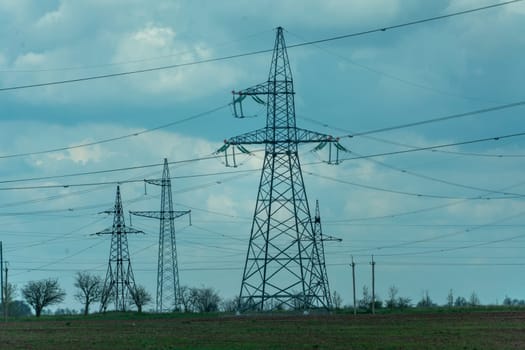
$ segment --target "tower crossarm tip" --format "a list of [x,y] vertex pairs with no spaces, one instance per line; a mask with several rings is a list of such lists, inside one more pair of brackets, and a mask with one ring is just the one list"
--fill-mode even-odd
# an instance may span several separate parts
[[175,219],[188,214],[192,211],[188,210],[180,211],[170,211],[166,210],[164,211],[130,211],[130,214],[137,216],[160,219],[165,218],[171,219]]
[[302,143],[318,143],[318,145],[312,149],[312,152],[317,152],[323,150],[328,144],[328,159],[326,162],[329,164],[337,164],[341,163],[339,156],[339,152],[351,152],[339,143],[339,138],[330,135],[322,134],[315,132],[297,128],[297,134],[298,140],[300,137]]
[[233,96],[234,95],[241,96],[246,96],[246,95],[250,96],[255,95],[266,95],[270,93],[270,86],[269,82],[264,82],[242,90],[236,91],[232,91]]
[[323,241],[329,241],[342,242],[343,240],[343,239],[336,237],[331,236],[323,234],[322,238],[320,239]]
[[225,144],[232,145],[236,145],[259,144],[263,144],[267,143],[269,138],[268,131],[265,127],[260,129],[256,130],[236,136],[229,139],[225,140]]
[[111,234],[113,233],[113,228],[111,227],[112,228],[107,228],[101,231],[91,234],[92,235],[96,235]]
[[331,135],[320,133],[314,131],[306,130],[308,129],[295,128],[297,133],[297,143],[319,143],[323,142],[330,143],[334,143],[338,142],[338,138],[334,137]]
[[144,179],[144,181],[145,183],[160,186],[162,186],[165,181],[166,180],[160,179]]

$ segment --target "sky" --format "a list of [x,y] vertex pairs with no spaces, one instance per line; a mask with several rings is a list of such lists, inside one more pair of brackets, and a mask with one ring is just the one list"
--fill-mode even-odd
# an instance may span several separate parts
[[[191,227],[187,218],[176,219],[176,239],[181,285],[214,287],[225,299],[238,295],[258,187],[262,155],[259,148],[250,146],[251,154],[237,157],[237,167],[226,167],[222,157],[213,157],[224,139],[265,126],[265,109],[255,103],[245,102],[245,113],[254,118],[234,119],[229,105],[232,92],[266,81],[272,52],[117,77],[11,90],[7,88],[196,62],[274,48],[275,28],[282,25],[287,45],[367,31],[502,2],[497,0],[416,1],[412,0],[363,0],[289,1],[180,1],[66,0],[50,1],[0,0],[0,236],[9,270],[8,280],[20,288],[33,279],[58,278],[68,297],[60,307],[81,308],[74,298],[74,274],[86,270],[105,277],[111,237],[93,235],[112,225],[112,216],[100,213],[113,207],[117,182],[121,182],[124,211],[160,209],[160,189],[141,180],[161,177],[163,158],[170,160],[175,210],[191,210]],[[525,300],[525,283],[519,276],[525,268],[524,172],[525,138],[524,104],[508,105],[524,101],[525,3],[518,2],[473,13],[288,49],[294,82],[297,126],[336,136],[350,152],[341,154],[341,164],[326,164],[326,153],[312,151],[314,145],[301,145],[300,156],[310,208],[319,200],[324,234],[340,238],[342,242],[324,242],[330,289],[341,295],[344,304],[352,304],[351,256],[356,263],[357,293],[371,284],[371,255],[376,262],[376,294],[384,300],[391,285],[416,303],[426,290],[436,303],[445,304],[448,293],[468,298],[475,291],[482,303],[501,303],[506,296]],[[128,236],[135,281],[155,294],[157,260],[158,220],[134,217],[131,226],[146,233]],[[452,118],[447,117],[501,106],[506,108]],[[408,124],[437,118],[445,120],[412,126]]]

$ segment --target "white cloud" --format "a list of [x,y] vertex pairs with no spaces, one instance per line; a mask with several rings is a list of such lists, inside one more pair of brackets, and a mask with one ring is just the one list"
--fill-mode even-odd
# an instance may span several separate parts
[[[178,100],[205,96],[212,91],[225,90],[233,86],[239,75],[230,64],[217,63],[201,65],[193,67],[184,67],[149,73],[131,81],[131,87],[141,93],[166,96],[168,94]],[[188,43],[178,40],[175,30],[171,27],[148,24],[143,28],[123,36],[118,45],[112,58],[112,62],[125,62],[135,58],[160,57],[169,57],[169,64],[182,64],[209,59],[214,53],[202,42]]]

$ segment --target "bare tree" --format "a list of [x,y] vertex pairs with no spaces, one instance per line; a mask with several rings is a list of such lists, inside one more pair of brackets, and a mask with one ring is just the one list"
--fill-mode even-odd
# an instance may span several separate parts
[[406,297],[399,297],[397,300],[397,306],[399,309],[403,309],[408,308],[412,306],[411,299],[412,298]]
[[433,307],[437,305],[432,301],[432,300],[429,295],[428,289],[427,291],[426,289],[423,293],[422,299],[417,303],[417,307]]
[[74,285],[78,290],[76,294],[74,295],[77,301],[78,301],[84,305],[84,315],[88,315],[89,311],[89,306],[94,302],[99,301],[101,296],[102,290],[102,280],[100,276],[93,275],[88,272],[77,272]]
[[187,286],[181,286],[180,289],[180,299],[183,309],[184,312],[191,312],[193,311],[192,307],[193,303],[191,297],[191,288]]
[[332,295],[332,297],[333,307],[337,310],[341,309],[343,301],[343,300],[340,294],[336,291],[334,291]]
[[368,287],[365,285],[364,287],[363,285],[362,295],[363,295],[362,299],[358,301],[359,308],[364,309],[369,309],[371,306],[372,300],[372,296],[370,295]]
[[30,306],[32,306],[35,311],[36,316],[39,318],[44,307],[51,305],[60,303],[64,300],[66,293],[60,286],[57,279],[44,279],[46,280],[31,281],[26,284],[22,290],[22,295]]
[[217,311],[220,303],[221,299],[217,292],[212,288],[210,287],[204,288],[191,288],[191,299],[193,303],[193,309],[198,312],[212,312]]
[[4,302],[1,306],[0,304],[1,314],[5,313],[4,312],[4,309],[7,309],[7,313],[8,315],[12,315],[11,308],[12,305],[16,296],[16,289],[17,291],[16,285],[15,285],[11,283],[7,283],[7,284],[4,288],[3,293],[4,291]]
[[142,311],[142,307],[150,302],[151,302],[152,298],[151,296],[144,286],[140,285],[136,285],[131,295],[132,299],[134,303],[137,307],[138,312],[141,313]]
[[470,297],[468,302],[468,306],[470,306],[475,307],[480,305],[480,300],[476,292],[474,291],[473,291]]
[[7,285],[4,292],[5,299],[5,303],[8,304],[14,301],[15,298],[17,293],[16,294],[17,286],[11,283],[7,283]]
[[220,309],[225,312],[233,312],[238,311],[239,303],[239,296],[237,296],[235,297],[230,299],[226,299],[221,302]]
[[458,296],[455,300],[454,305],[456,307],[464,307],[468,305],[468,304],[467,300],[463,297],[462,296]]
[[447,297],[447,306],[449,307],[453,307],[454,305],[454,300],[453,291],[454,290],[450,289],[448,294]]
[[396,308],[398,303],[397,302],[397,295],[399,291],[397,287],[394,285],[393,285],[389,288],[388,293],[388,298],[386,301],[386,307],[392,309]]

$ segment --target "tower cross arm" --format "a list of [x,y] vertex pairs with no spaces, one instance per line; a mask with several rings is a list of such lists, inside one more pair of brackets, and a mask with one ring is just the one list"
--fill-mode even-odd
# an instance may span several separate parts
[[[135,229],[130,227],[126,227],[124,226],[120,233],[124,234],[144,234],[144,232],[140,230]],[[116,232],[115,227],[112,227],[105,229],[96,233],[94,233],[94,235],[113,234]]]
[[[274,142],[272,139],[271,130],[267,128],[262,128],[257,130],[242,134],[225,140],[225,144],[230,145],[257,144],[264,144]],[[318,143],[322,142],[329,143],[338,143],[339,139],[330,135],[299,128],[295,128],[296,132],[295,135],[297,140],[289,139],[276,140],[275,142],[293,142],[297,141],[299,143]]]
[[269,82],[264,82],[242,90],[238,91],[232,91],[233,94],[241,96],[246,95],[265,95],[269,94]]
[[302,143],[319,143],[323,142],[330,143],[338,143],[339,139],[330,135],[308,130],[307,129],[295,128],[296,132],[297,142]]
[[160,179],[144,179],[144,182],[150,184],[154,185],[161,186],[166,182],[166,180]]
[[172,218],[174,219],[190,213],[192,211],[190,210],[186,210],[184,211],[130,211],[130,214],[138,216],[153,218],[160,219],[164,217],[165,218]]
[[264,144],[269,142],[269,137],[267,128],[263,128],[257,130],[242,134],[225,140],[225,145],[233,145],[254,144]]
[[324,241],[330,241],[341,242],[344,240],[342,239],[337,237],[326,235],[323,234],[321,240]]

